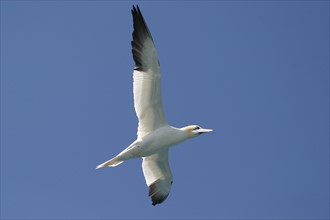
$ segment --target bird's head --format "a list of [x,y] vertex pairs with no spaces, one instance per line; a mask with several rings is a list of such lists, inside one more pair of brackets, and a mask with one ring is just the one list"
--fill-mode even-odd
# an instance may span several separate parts
[[190,125],[185,127],[184,127],[179,130],[181,130],[186,132],[189,136],[190,137],[194,137],[200,135],[204,133],[207,133],[213,131],[212,129],[206,129],[199,127],[201,126],[195,125]]

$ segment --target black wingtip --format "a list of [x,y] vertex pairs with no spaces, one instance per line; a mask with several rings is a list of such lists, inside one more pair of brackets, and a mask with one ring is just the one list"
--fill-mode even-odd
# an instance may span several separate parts
[[136,15],[142,16],[142,14],[140,10],[138,5],[134,6],[136,5],[132,5],[132,10],[131,11],[133,16]]
[[137,9],[136,8],[137,6],[138,9],[138,5],[137,4],[136,7],[135,6],[135,5],[132,5],[132,11],[131,9],[132,14],[135,13],[137,13]]
[[139,12],[140,12],[139,6],[138,5],[134,6],[136,5],[133,5],[133,10],[135,10]]
[[[163,195],[165,194],[161,194],[157,188],[157,184],[163,182],[163,180],[157,180],[149,186],[149,192],[148,196],[151,197],[152,203],[153,206],[163,203],[165,201],[169,194]],[[172,184],[172,181],[171,182]]]
[[135,70],[144,70],[148,68],[143,60],[143,56],[142,56],[144,44],[147,39],[149,39],[153,42],[152,36],[141,12],[138,5],[133,5],[131,10],[133,19],[133,31],[132,36],[133,40],[131,42],[132,48],[133,58],[135,62]]

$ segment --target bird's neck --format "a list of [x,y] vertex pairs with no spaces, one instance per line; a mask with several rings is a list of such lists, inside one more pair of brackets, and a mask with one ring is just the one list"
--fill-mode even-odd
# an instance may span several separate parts
[[174,130],[173,135],[177,141],[177,143],[183,142],[184,141],[192,137],[184,130],[180,128],[172,127],[170,127]]

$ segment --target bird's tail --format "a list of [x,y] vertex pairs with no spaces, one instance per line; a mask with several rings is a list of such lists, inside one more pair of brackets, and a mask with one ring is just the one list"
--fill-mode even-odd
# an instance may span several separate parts
[[114,167],[122,163],[123,162],[125,161],[119,160],[117,159],[119,158],[115,157],[97,166],[96,169],[102,168],[107,166],[112,167]]

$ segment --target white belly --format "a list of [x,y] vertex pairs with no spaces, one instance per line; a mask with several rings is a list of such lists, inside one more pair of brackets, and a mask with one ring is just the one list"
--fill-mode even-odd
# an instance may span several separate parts
[[151,155],[164,149],[168,148],[185,140],[189,137],[188,136],[185,131],[168,126],[160,128],[148,135],[147,135],[140,140],[137,140],[134,142],[117,156],[121,160],[127,160],[133,158],[142,157],[146,157]]
[[160,150],[168,148],[185,140],[186,136],[184,132],[178,129],[168,126],[161,128],[158,129],[154,132],[144,137],[141,142],[141,154],[138,156],[143,157],[148,156],[157,152]]

